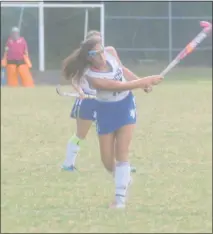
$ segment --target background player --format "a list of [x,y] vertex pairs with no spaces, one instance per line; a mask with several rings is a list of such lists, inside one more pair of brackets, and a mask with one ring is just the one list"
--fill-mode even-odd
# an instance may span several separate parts
[[9,86],[18,86],[18,76],[19,74],[22,82],[22,85],[26,87],[32,87],[35,85],[34,84],[30,70],[29,70],[32,66],[31,62],[28,56],[28,48],[27,43],[24,37],[20,37],[20,32],[18,28],[17,27],[13,27],[11,31],[11,34],[7,41],[5,48],[5,52],[1,63],[3,67],[6,67],[7,75],[7,82]]

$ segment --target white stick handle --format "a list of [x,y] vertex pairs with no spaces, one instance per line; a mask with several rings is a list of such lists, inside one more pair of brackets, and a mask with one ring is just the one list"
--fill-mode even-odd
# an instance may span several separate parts
[[[77,93],[72,93],[64,92],[61,96],[75,97],[79,97],[80,99],[80,95]],[[96,96],[90,95],[86,95],[85,93],[85,98],[92,99],[96,99]]]
[[164,77],[171,69],[177,65],[179,61],[175,59],[159,74]]
[[63,96],[75,97],[79,97],[79,94],[77,93],[69,93],[65,92],[64,91]]
[[[60,86],[59,84],[56,88],[56,92],[61,96],[74,97],[80,97],[79,93],[65,92],[61,91]],[[92,99],[96,99],[96,96],[90,95],[85,94],[85,98]]]

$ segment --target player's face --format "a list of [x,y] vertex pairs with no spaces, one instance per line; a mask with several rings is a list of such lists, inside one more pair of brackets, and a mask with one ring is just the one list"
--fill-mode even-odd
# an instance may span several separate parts
[[12,32],[11,37],[15,40],[17,40],[19,37],[19,32]]
[[105,66],[106,64],[106,57],[104,52],[104,48],[101,43],[99,45],[99,43],[90,51],[89,52],[89,58],[93,65],[98,68],[99,67]]

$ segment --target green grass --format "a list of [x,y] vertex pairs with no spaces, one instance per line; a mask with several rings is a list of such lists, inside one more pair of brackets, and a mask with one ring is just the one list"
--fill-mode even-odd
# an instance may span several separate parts
[[130,155],[132,164],[137,167],[137,173],[133,175],[134,182],[130,191],[130,198],[126,210],[108,210],[108,205],[112,201],[114,188],[111,176],[104,170],[100,160],[97,136],[93,126],[77,160],[77,166],[81,172],[72,173],[60,171],[60,166],[64,159],[66,143],[75,130],[75,122],[68,119],[73,100],[57,96],[54,87],[39,87],[32,89],[16,88],[18,89],[2,88],[1,113],[1,132],[2,136],[1,149],[2,196],[1,207],[2,232],[56,232],[112,232],[116,233],[133,232],[145,232],[149,233],[158,232],[201,232],[211,232],[212,228],[212,106],[212,85],[209,79],[196,80],[192,77],[186,81],[166,81],[157,87],[148,95],[140,91],[135,92],[138,109],[138,120]]

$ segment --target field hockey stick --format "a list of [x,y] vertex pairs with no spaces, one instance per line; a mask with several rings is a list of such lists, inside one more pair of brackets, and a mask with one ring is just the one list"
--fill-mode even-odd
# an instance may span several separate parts
[[[61,91],[61,88],[59,84],[56,88],[56,90],[57,94],[61,96],[74,97],[80,97],[80,95],[78,93],[66,92]],[[85,94],[85,98],[94,99],[96,98],[96,96],[90,95]]]
[[181,60],[187,56],[192,52],[193,52],[198,45],[205,39],[212,30],[212,24],[208,22],[204,21],[201,21],[200,24],[201,27],[203,27],[203,30],[188,44],[187,45],[176,57],[161,73],[160,75],[164,77],[168,72],[178,64]]

